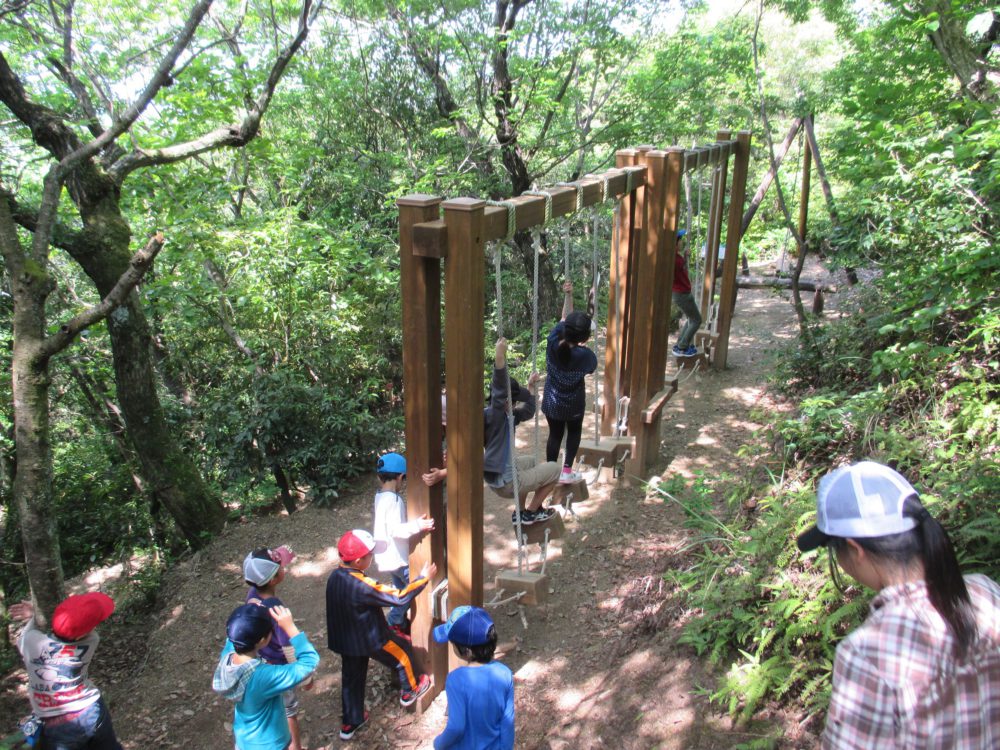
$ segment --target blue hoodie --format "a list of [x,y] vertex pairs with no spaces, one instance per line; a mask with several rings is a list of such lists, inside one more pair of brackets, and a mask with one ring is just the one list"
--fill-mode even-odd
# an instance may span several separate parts
[[221,654],[213,679],[213,690],[235,702],[234,734],[238,750],[283,750],[290,742],[291,736],[281,694],[302,682],[315,670],[319,662],[318,654],[304,633],[300,632],[290,642],[295,649],[296,662],[279,665],[268,664],[258,658],[239,664],[231,664],[231,657],[235,652],[232,642],[227,640]]

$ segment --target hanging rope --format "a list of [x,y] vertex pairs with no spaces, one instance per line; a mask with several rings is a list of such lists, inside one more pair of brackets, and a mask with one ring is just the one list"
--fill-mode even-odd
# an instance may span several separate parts
[[522,195],[541,197],[545,198],[544,211],[544,219],[543,223],[548,224],[552,218],[552,197],[551,193],[543,191],[523,191]]

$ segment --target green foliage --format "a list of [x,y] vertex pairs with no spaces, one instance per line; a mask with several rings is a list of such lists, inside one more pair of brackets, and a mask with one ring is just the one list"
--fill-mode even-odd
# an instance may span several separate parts
[[[814,509],[814,495],[805,487],[783,492],[779,481],[759,503],[755,522],[744,515],[715,513],[720,485],[699,477],[688,487],[679,479],[660,487],[661,494],[684,509],[693,537],[687,548],[694,562],[663,576],[681,590],[685,605],[697,613],[686,625],[681,640],[724,671],[709,697],[744,722],[768,700],[795,701],[809,712],[820,710],[828,698],[834,639],[844,634],[865,610],[866,599],[855,596],[845,601],[824,573],[801,561],[793,539],[806,525]],[[731,489],[729,507],[738,507],[746,488]]]

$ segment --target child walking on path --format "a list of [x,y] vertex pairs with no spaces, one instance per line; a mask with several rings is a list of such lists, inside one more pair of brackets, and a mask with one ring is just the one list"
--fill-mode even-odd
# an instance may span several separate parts
[[[985,575],[962,575],[952,544],[944,528],[924,508],[915,489],[896,471],[878,463],[865,461],[830,472],[820,481],[817,496],[817,524],[797,538],[799,549],[808,551],[824,545],[847,574],[877,592],[866,621],[836,647],[832,693],[821,745],[826,750],[867,750],[871,748],[955,748],[977,750],[1000,747],[1000,586]],[[833,560],[834,583],[841,587]]]
[[497,636],[493,621],[487,611],[479,607],[459,606],[453,611],[448,621],[433,630],[434,640],[440,643],[451,642],[457,655],[470,664],[452,671],[447,677],[446,690],[448,705],[448,721],[445,729],[434,741],[434,750],[510,750],[514,747],[515,715],[513,674],[509,668],[493,659],[497,642]]
[[368,720],[368,712],[363,709],[369,659],[374,659],[396,671],[401,685],[400,704],[405,707],[413,704],[430,686],[430,677],[425,674],[417,675],[410,640],[389,629],[382,608],[388,606],[407,607],[424,588],[437,571],[436,565],[427,562],[421,570],[419,578],[400,590],[383,585],[364,575],[376,553],[384,552],[385,542],[377,542],[368,532],[356,529],[345,533],[338,542],[338,552],[342,562],[329,576],[326,588],[326,605],[329,648],[342,656],[342,725],[339,738],[349,741]]
[[[292,740],[282,695],[310,677],[319,663],[319,656],[305,634],[298,630],[290,610],[278,604],[270,608],[254,604],[244,604],[234,610],[226,623],[227,639],[214,674],[212,687],[214,691],[235,702],[233,729],[237,750],[286,750]],[[271,641],[274,624],[284,632],[294,652],[295,662],[284,664],[269,664],[261,658],[261,650]]]
[[596,353],[584,345],[591,335],[591,318],[584,313],[573,311],[572,283],[567,281],[563,285],[564,303],[561,321],[552,329],[547,339],[546,362],[547,375],[543,391],[542,410],[550,429],[546,447],[546,461],[555,462],[565,434],[566,446],[563,464],[559,479],[559,483],[573,483],[581,477],[571,470],[581,441],[583,420],[586,406],[585,377],[597,369]]
[[95,628],[113,613],[115,606],[111,598],[99,591],[67,597],[54,609],[50,634],[41,631],[34,622],[34,607],[28,600],[10,606],[9,613],[12,620],[27,623],[17,643],[27,671],[29,687],[28,695],[33,712],[42,722],[40,750],[67,750],[71,748],[86,748],[90,750],[122,750],[114,731],[110,715],[99,690],[89,679],[88,670],[100,640]]
[[[426,515],[408,522],[406,504],[401,494],[406,477],[406,458],[398,453],[388,453],[378,458],[377,475],[382,488],[375,494],[373,518],[373,536],[376,542],[385,542],[386,550],[375,555],[376,568],[381,572],[390,574],[394,587],[404,590],[409,583],[409,564],[410,540],[434,529],[434,522]],[[408,637],[409,625],[407,618],[408,606],[400,605],[391,607],[387,620],[389,627],[399,635]]]
[[[284,580],[286,567],[295,557],[291,549],[285,545],[272,549],[260,548],[248,554],[243,563],[244,578],[249,588],[245,603],[260,605],[270,610],[284,604],[276,595],[277,586]],[[260,649],[259,656],[266,664],[279,665],[295,662],[294,649],[286,632],[275,621],[272,628],[272,636],[268,643]],[[295,688],[283,692],[282,697],[291,736],[290,750],[302,750],[300,730],[298,719],[299,703]],[[312,677],[302,687],[307,690],[312,687]]]
[[672,349],[672,353],[676,356],[697,356],[697,349],[692,343],[695,335],[702,323],[702,317],[699,307],[692,294],[692,286],[687,269],[687,248],[686,229],[677,231],[677,243],[674,276],[672,290],[672,301],[685,315],[686,320],[677,343]]

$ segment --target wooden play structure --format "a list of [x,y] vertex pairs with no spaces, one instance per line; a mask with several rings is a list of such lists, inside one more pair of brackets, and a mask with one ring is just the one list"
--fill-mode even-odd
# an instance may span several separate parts
[[[616,230],[612,244],[600,434],[579,449],[592,464],[599,455],[609,467],[623,461],[626,474],[641,477],[657,457],[662,411],[678,385],[665,382],[671,295],[683,174],[709,166],[713,170],[706,266],[714,269],[728,201],[724,259],[718,279],[706,272],[701,309],[718,312],[704,318],[710,329],[700,334],[699,347],[707,350],[706,365],[725,369],[736,290],[736,275],[750,144],[750,132],[719,131],[716,142],[694,149],[642,147],[617,151],[615,169],[494,205],[479,199],[410,195],[399,199],[406,452],[411,477],[443,464],[440,383],[446,382],[448,472],[446,511],[441,484],[429,488],[417,480],[409,484],[407,501],[410,518],[429,514],[445,532],[425,536],[411,554],[410,566],[417,570],[426,560],[435,562],[447,582],[448,607],[484,603],[483,558],[483,391],[485,358],[486,243],[508,237],[510,229],[524,230],[606,201],[617,201]],[[421,711],[444,686],[452,651],[432,641],[432,591],[421,594],[412,630],[414,647],[436,684],[418,703]],[[444,312],[444,364],[447,377],[442,379],[442,308]],[[733,163],[731,189],[726,190],[730,159]]]

